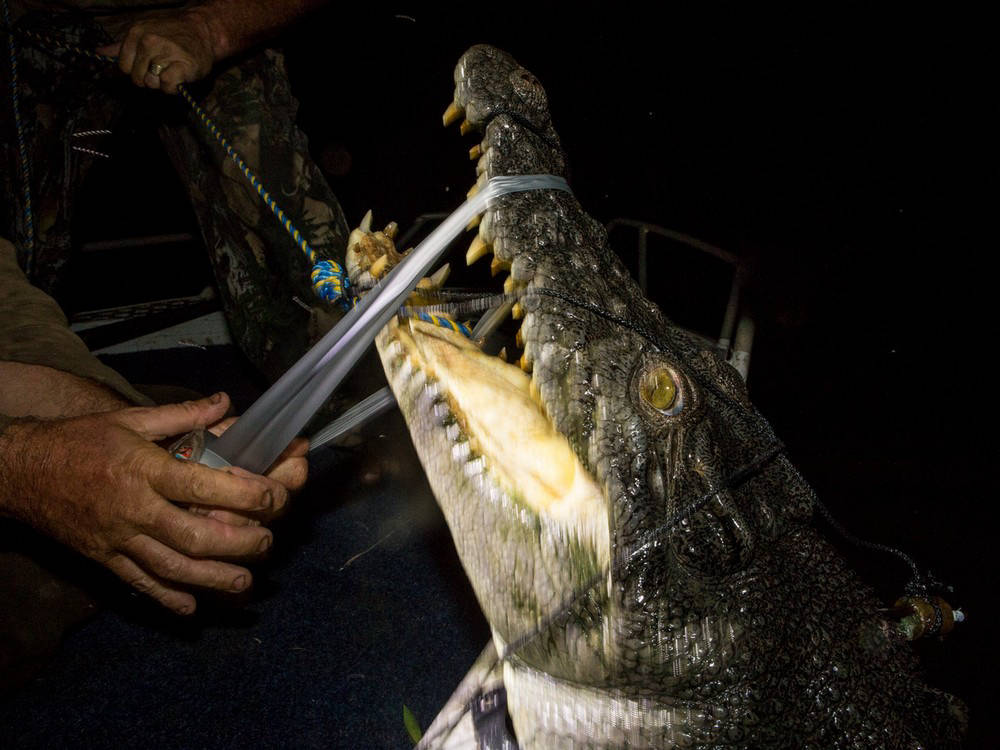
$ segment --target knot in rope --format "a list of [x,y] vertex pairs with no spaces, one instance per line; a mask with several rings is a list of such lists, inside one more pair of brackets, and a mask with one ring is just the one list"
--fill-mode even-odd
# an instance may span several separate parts
[[314,291],[320,298],[331,303],[338,302],[348,308],[353,307],[353,295],[349,278],[343,268],[336,261],[328,260],[321,260],[314,264],[311,273],[311,279]]

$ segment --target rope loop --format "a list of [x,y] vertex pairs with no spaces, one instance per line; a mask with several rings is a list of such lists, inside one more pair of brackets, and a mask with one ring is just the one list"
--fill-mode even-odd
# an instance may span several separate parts
[[342,266],[335,261],[329,260],[320,260],[314,264],[311,273],[311,279],[314,291],[321,299],[333,303],[339,303],[347,309],[354,306],[355,299],[350,280]]

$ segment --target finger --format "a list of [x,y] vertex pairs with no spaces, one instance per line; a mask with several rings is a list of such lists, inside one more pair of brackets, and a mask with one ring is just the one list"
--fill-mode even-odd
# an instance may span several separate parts
[[129,409],[121,413],[120,422],[149,440],[154,441],[185,433],[198,428],[202,428],[219,421],[229,407],[229,397],[224,393],[216,393],[208,398],[157,407]]
[[[288,504],[289,492],[299,487],[291,487],[272,477],[263,477],[236,466],[230,466],[224,470],[235,477],[257,483],[266,488],[271,498],[271,507],[246,511],[238,510],[234,512],[244,515],[248,514],[261,519],[268,521],[282,513]],[[287,478],[290,482],[299,480],[293,467],[286,470],[281,478]],[[231,510],[231,507],[219,507],[219,510]],[[307,468],[303,467],[301,472],[305,472]]]
[[304,457],[308,454],[309,440],[303,437],[298,437],[293,440],[271,466],[265,475],[281,484],[290,492],[296,492],[304,486],[308,477],[308,460]]
[[290,490],[298,490],[305,483],[308,465],[304,457],[308,454],[309,442],[307,438],[299,437],[293,439],[280,455],[276,459],[265,473],[266,476],[277,481]]
[[143,86],[154,56],[162,51],[162,39],[158,36],[144,32],[138,40],[135,58],[131,70],[131,76],[134,83],[138,86]]
[[180,615],[190,615],[195,611],[196,605],[195,597],[187,592],[171,588],[156,580],[134,562],[123,555],[118,554],[103,563],[124,581],[137,590],[151,597],[165,607]]
[[147,536],[141,535],[128,540],[124,546],[124,551],[143,568],[162,581],[180,583],[231,592],[240,592],[248,588],[252,580],[250,572],[246,568],[215,560],[196,560],[180,553]]
[[122,48],[122,43],[117,43],[111,44],[100,47],[95,50],[97,54],[109,57],[120,57]]
[[169,504],[165,504],[151,524],[144,524],[144,529],[147,534],[175,550],[191,557],[208,558],[243,558],[258,555],[270,548],[272,541],[272,533],[264,527],[231,525],[212,518],[202,518]]
[[242,526],[257,526],[261,525],[261,521],[253,516],[207,506],[195,505],[185,507],[188,511],[196,515],[212,518],[231,525]]
[[308,475],[308,460],[303,457],[288,457],[275,463],[267,474],[268,478],[278,483],[288,492],[295,492],[299,490],[305,485]]
[[125,38],[121,44],[120,49],[118,63],[119,67],[123,73],[130,75],[132,71],[135,60],[139,35],[138,27],[131,27],[127,33]]
[[143,81],[146,87],[154,89],[163,89],[163,77],[165,73],[169,68],[171,64],[163,55],[159,55],[150,59]]
[[234,466],[223,471],[193,463],[176,460],[161,452],[149,473],[149,483],[152,489],[172,501],[184,504],[206,505],[244,512],[267,512],[287,502],[287,491],[278,483],[243,470],[234,471]]
[[308,439],[304,437],[295,437],[292,441],[279,456],[277,462],[290,457],[302,457],[307,456],[310,444]]
[[282,510],[287,503],[289,496],[289,486],[269,476],[260,476],[237,466],[227,467],[226,472],[235,477],[248,480],[262,484],[270,492],[272,501],[271,507],[259,509],[264,513],[274,513]]
[[160,73],[159,82],[161,90],[169,94],[176,94],[178,90],[179,85],[193,79],[193,77],[190,73],[190,64],[183,61],[173,61]]
[[239,417],[228,417],[208,428],[209,431],[216,436],[220,436],[236,422]]

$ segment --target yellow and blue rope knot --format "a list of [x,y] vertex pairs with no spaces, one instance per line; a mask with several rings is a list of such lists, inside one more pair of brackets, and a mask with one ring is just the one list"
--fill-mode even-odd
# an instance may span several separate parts
[[338,302],[352,308],[357,299],[350,287],[350,281],[345,271],[337,262],[330,260],[321,260],[314,263],[311,273],[311,279],[314,291],[320,298],[332,303]]

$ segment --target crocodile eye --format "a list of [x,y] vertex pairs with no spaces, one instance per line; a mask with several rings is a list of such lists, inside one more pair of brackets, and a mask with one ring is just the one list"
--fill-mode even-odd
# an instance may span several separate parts
[[644,401],[655,409],[671,416],[679,413],[682,407],[678,386],[673,374],[667,367],[659,366],[646,371],[641,377],[639,385],[640,396]]

